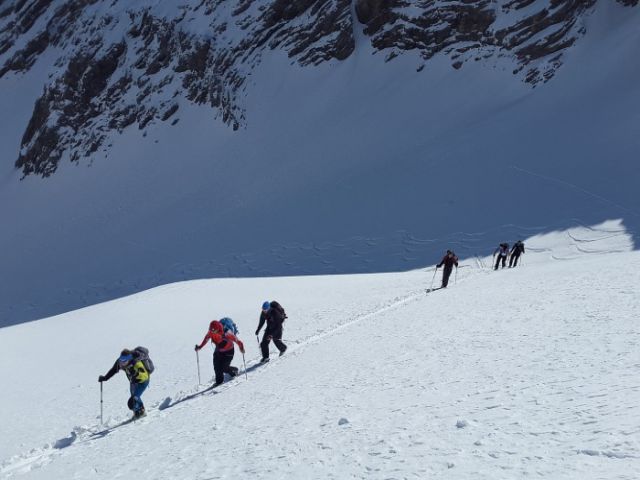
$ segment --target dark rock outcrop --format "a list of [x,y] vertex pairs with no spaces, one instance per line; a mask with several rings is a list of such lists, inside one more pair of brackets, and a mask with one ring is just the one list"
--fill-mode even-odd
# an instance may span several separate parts
[[[53,173],[65,153],[72,162],[97,151],[112,130],[120,131],[136,123],[141,130],[156,122],[169,121],[175,125],[181,99],[198,104],[209,105],[221,120],[237,130],[245,124],[245,115],[241,97],[249,71],[259,63],[264,50],[281,49],[302,65],[316,65],[322,62],[347,58],[355,47],[352,30],[349,0],[242,1],[204,0],[189,2],[177,7],[174,18],[154,14],[153,3],[142,0],[132,4],[123,0],[67,0],[63,2],[48,0],[20,0],[0,5],[0,56],[0,78],[10,72],[27,72],[46,49],[57,47],[65,51],[56,62],[60,73],[54,76],[35,105],[32,118],[26,130],[16,165],[26,175],[34,173],[47,176]],[[208,23],[215,35],[190,32],[189,21],[204,21]],[[23,48],[17,40],[32,29],[34,33]],[[229,33],[228,15],[231,10],[235,32]],[[111,8],[91,9],[97,3],[108,3]]]
[[[6,74],[28,72],[47,50],[58,55],[40,99],[36,100],[31,120],[26,127],[16,165],[25,174],[52,175],[62,157],[75,162],[101,149],[108,135],[136,125],[141,131],[158,122],[178,123],[183,101],[210,106],[214,115],[233,129],[245,128],[248,122],[243,102],[249,75],[271,49],[285,52],[292,61],[306,67],[349,58],[356,47],[352,29],[361,27],[373,46],[387,61],[411,51],[426,62],[436,55],[448,56],[454,69],[464,68],[466,61],[511,62],[513,74],[533,85],[549,81],[562,63],[563,53],[585,33],[583,18],[599,0],[515,0],[499,2],[482,0],[185,0],[168,10],[149,0],[0,0],[0,78]],[[625,6],[637,6],[639,0],[616,0]]]

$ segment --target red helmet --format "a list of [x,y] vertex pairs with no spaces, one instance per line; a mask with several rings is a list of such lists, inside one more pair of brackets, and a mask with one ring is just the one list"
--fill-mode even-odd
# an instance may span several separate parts
[[223,333],[224,329],[222,324],[217,320],[214,320],[210,322],[209,330],[219,333]]

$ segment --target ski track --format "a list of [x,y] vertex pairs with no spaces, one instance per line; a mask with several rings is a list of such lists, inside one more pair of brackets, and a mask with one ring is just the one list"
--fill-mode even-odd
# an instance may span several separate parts
[[[161,414],[163,410],[173,408],[184,402],[187,397],[199,398],[203,394],[202,398],[222,393],[244,379],[244,371],[237,378],[210,391],[208,386],[205,390],[199,388],[187,392],[181,391],[173,396],[152,405],[149,409],[146,417],[135,422],[131,422],[121,425],[124,419],[100,426],[87,427],[83,426],[75,427],[68,437],[61,438],[39,449],[32,449],[29,453],[15,456],[2,464],[0,470],[0,474],[24,473],[35,467],[39,468],[51,462],[62,450],[71,446],[97,440],[113,432],[117,429],[127,427],[137,423],[143,423]],[[358,316],[339,325],[325,330],[318,334],[311,335],[300,341],[293,344],[289,344],[286,355],[288,357],[295,356],[301,353],[306,347],[357,323],[409,303],[423,297],[424,289],[417,292],[413,292],[402,298],[396,298],[393,302],[378,309]],[[280,359],[273,359],[265,365],[260,366],[260,370],[267,370],[275,365]],[[259,366],[259,360],[255,360],[247,365],[247,372]],[[99,434],[105,430],[104,436]]]
[[523,168],[512,165],[511,168],[515,170],[534,177],[540,178],[546,181],[560,185],[564,187],[578,191],[590,197],[608,204],[618,210],[639,217],[640,213],[628,207],[619,204],[611,200],[600,195],[598,195],[575,184],[560,179],[530,171]]
[[[122,419],[99,426],[88,427],[84,426],[74,427],[69,436],[57,440],[39,449],[32,449],[29,453],[15,456],[2,464],[0,470],[1,475],[28,471],[34,466],[41,467],[50,462],[62,450],[71,446],[97,440],[111,433],[117,429],[144,422],[156,416],[164,410],[176,407],[190,397],[194,400],[202,395],[204,399],[208,395],[217,395],[232,387],[244,378],[244,371],[239,377],[210,391],[208,386],[205,390],[198,388],[188,391],[180,391],[172,397],[167,397],[161,402],[157,402],[150,407],[146,417],[135,422],[131,422],[121,425],[126,420]],[[396,297],[393,301],[382,307],[367,313],[361,314],[343,323],[324,330],[320,333],[309,336],[288,346],[286,357],[298,356],[306,346],[316,343],[353,325],[407,304],[422,298],[425,294],[424,289],[420,289],[400,298]],[[260,370],[267,370],[275,365],[280,359],[272,359],[268,364],[260,366]],[[254,369],[260,365],[258,359],[247,365],[247,371]],[[169,286],[168,291],[177,288]],[[460,268],[469,266],[461,264]],[[99,434],[106,430],[104,436]],[[129,298],[128,302],[135,301]]]

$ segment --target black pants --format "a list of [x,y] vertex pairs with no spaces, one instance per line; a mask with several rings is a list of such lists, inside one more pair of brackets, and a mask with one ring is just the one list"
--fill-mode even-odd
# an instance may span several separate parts
[[447,268],[449,267],[445,267],[443,271],[442,284],[442,288],[446,288],[448,284],[449,278],[452,272],[453,267]]
[[285,351],[288,347],[282,342],[282,338],[283,326],[272,328],[267,328],[264,333],[262,341],[260,344],[261,349],[263,358],[269,358],[269,344],[272,339],[277,348],[281,353]]
[[516,267],[518,262],[520,255],[519,253],[518,255],[512,254],[510,258],[509,267]]
[[502,262],[502,267],[503,269],[506,265],[506,260],[507,256],[505,255],[499,254],[497,257],[496,263],[494,269],[495,270],[497,270],[499,267],[500,262]]
[[215,383],[222,383],[224,380],[224,373],[227,373],[232,376],[236,376],[238,373],[237,367],[230,366],[234,356],[234,349],[226,352],[214,351],[213,362],[214,369],[215,375]]

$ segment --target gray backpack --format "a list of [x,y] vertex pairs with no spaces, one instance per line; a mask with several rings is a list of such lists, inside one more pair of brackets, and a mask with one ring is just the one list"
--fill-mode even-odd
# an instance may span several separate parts
[[137,357],[143,364],[148,373],[150,374],[154,372],[155,368],[153,361],[149,358],[149,351],[146,347],[139,346],[134,349],[134,353],[135,353]]

